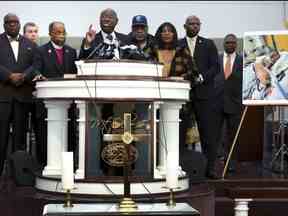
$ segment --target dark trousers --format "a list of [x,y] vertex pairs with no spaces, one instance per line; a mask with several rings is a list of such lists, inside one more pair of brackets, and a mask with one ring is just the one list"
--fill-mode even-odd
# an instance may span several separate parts
[[217,158],[217,151],[218,147],[215,138],[215,114],[217,114],[213,111],[212,104],[213,100],[208,99],[206,100],[196,100],[192,101],[195,112],[196,121],[197,121],[200,138],[202,150],[203,154],[206,156],[207,160],[207,170],[211,170],[214,169],[216,160]]
[[6,155],[9,137],[10,127],[10,123],[12,126],[12,152],[20,150],[26,151],[26,142],[27,122],[29,109],[29,105],[30,101],[25,102],[14,99],[5,101],[0,101],[0,172],[1,174],[3,169],[5,158],[6,160]]
[[[227,157],[229,153],[233,143],[234,138],[236,134],[241,118],[241,113],[226,113],[223,111],[217,113],[215,123],[219,126],[217,126],[215,131],[216,133],[216,140],[219,146],[223,143],[224,143],[224,147],[225,157]],[[231,159],[236,161],[238,158],[238,153],[239,143],[236,143]],[[223,129],[224,124],[226,125],[224,133],[220,133]],[[226,138],[225,140],[223,139]]]
[[45,166],[47,162],[47,126],[46,122],[47,114],[44,103],[40,100],[36,99],[33,102],[31,111],[32,113],[31,118],[32,116],[32,126],[35,134],[35,138],[36,142],[35,141],[36,158],[38,162],[41,166]]

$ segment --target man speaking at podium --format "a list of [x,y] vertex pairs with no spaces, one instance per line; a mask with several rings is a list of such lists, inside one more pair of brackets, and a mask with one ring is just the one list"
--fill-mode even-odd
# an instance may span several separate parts
[[100,23],[101,31],[96,34],[94,28],[93,30],[92,25],[91,25],[88,32],[87,32],[85,37],[82,42],[81,48],[80,50],[79,59],[86,59],[93,58],[93,53],[97,46],[102,43],[111,44],[113,44],[119,46],[120,44],[123,45],[127,44],[128,39],[127,35],[116,32],[114,30],[118,22],[118,19],[117,14],[113,9],[107,8],[101,12],[100,19]]

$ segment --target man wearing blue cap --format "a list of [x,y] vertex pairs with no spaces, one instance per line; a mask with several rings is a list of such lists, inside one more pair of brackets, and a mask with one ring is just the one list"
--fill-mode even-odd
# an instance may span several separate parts
[[[129,39],[128,44],[132,44],[136,46],[146,54],[148,59],[149,59],[153,41],[153,36],[148,33],[148,25],[147,18],[143,15],[137,15],[132,18],[132,31],[128,35]],[[134,165],[134,175],[149,175],[149,156],[148,151],[149,153],[149,148],[147,144],[143,141],[138,141],[135,146],[140,154],[138,158]],[[149,103],[135,103],[135,109],[137,121],[136,128],[140,129],[141,125],[145,125],[143,123],[148,121],[149,117],[148,111]]]
[[132,31],[128,34],[129,38],[129,43],[135,45],[144,52],[144,53],[149,54],[153,41],[153,36],[149,34],[148,33],[148,25],[147,18],[143,15],[137,15],[133,17],[132,22]]

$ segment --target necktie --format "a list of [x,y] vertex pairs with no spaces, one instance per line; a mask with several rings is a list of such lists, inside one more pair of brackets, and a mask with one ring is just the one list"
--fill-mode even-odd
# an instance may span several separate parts
[[63,64],[63,48],[59,49],[55,49],[57,59],[57,63],[61,65]]
[[113,37],[111,34],[109,34],[105,37],[110,41],[112,41]]
[[231,55],[227,55],[227,57],[224,69],[224,74],[226,80],[229,76],[230,76],[232,72],[231,67]]

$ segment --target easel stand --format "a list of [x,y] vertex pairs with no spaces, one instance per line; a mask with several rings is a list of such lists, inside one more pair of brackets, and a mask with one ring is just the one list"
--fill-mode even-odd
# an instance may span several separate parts
[[234,137],[234,139],[230,150],[229,153],[227,160],[225,164],[224,169],[222,175],[222,179],[224,179],[227,171],[228,167],[233,151],[236,144],[237,138],[238,140],[239,133],[243,123],[246,113],[248,109],[248,106],[245,106],[245,108],[242,114],[241,120],[237,129],[237,131]]

